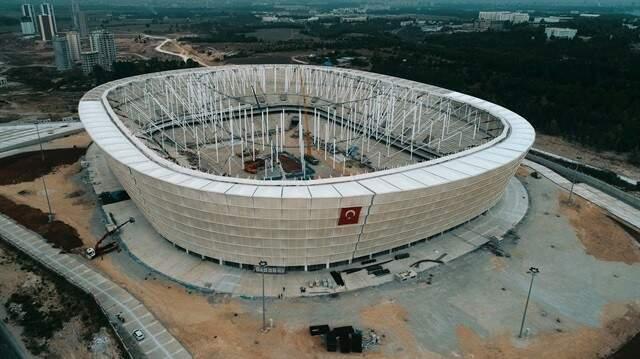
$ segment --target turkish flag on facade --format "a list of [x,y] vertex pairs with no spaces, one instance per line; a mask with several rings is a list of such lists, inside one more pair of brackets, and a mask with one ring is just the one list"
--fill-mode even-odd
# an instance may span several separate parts
[[357,224],[359,221],[359,217],[361,209],[361,207],[350,207],[346,208],[342,208],[340,214],[338,225],[342,225]]

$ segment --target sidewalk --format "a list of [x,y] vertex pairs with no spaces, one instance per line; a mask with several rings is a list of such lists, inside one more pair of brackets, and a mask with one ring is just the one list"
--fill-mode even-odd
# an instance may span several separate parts
[[62,253],[50,245],[40,236],[26,229],[0,213],[0,236],[25,253],[94,297],[96,301],[108,315],[111,323],[116,314],[122,313],[127,320],[122,326],[128,334],[140,328],[144,333],[146,338],[138,343],[139,349],[147,358],[191,358],[190,354],[138,300],[126,291],[86,264],[75,255]]

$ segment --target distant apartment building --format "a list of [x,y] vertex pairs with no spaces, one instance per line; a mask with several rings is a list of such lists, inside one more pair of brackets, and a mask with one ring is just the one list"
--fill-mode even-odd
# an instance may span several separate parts
[[55,16],[55,12],[52,4],[50,3],[42,3],[40,7],[41,9],[41,15],[45,15],[49,17],[49,20],[51,24],[51,28],[54,34],[57,34],[58,30],[57,28],[57,24]]
[[21,9],[22,13],[21,22],[20,20],[21,27],[21,31],[23,35],[33,35],[37,33],[37,20],[32,4],[22,4]]
[[78,15],[79,27],[77,30],[79,32],[81,37],[87,37],[89,33],[89,28],[88,24],[87,15],[84,11],[80,11]]
[[82,38],[88,36],[88,31],[87,18],[85,13],[81,11],[79,5],[78,0],[71,0],[71,12],[73,25],[73,29],[79,33]]
[[559,39],[572,39],[576,36],[577,32],[577,29],[565,28],[549,27],[545,29],[545,33],[548,39],[554,38]]
[[368,16],[359,16],[355,17],[343,17],[339,20],[342,22],[347,23],[362,22],[366,22],[368,18],[366,17]]
[[72,68],[72,60],[69,52],[69,48],[68,43],[66,37],[55,37],[52,41],[54,52],[55,60],[55,64],[58,71],[64,71],[68,70]]
[[57,32],[55,30],[55,21],[51,16],[47,15],[38,15],[38,25],[40,32],[40,36],[42,41],[51,41],[57,36]]
[[515,24],[520,23],[524,23],[528,22],[530,18],[529,14],[525,13],[502,11],[494,11],[490,12],[480,11],[478,19],[480,20],[502,22],[510,22]]
[[99,53],[96,51],[91,51],[87,52],[82,52],[81,55],[81,67],[84,74],[88,74],[92,73],[95,66],[100,64],[99,63]]
[[555,16],[548,16],[546,17],[535,17],[533,21],[535,23],[560,23],[561,21],[565,21],[567,20],[563,20],[563,18]]
[[34,22],[35,22],[36,15],[33,6],[30,4],[22,4],[21,6],[22,16],[23,18],[27,18]]
[[31,21],[28,21],[24,18],[22,18],[20,23],[21,27],[21,33],[24,35],[35,35],[36,33],[36,23]]
[[81,52],[81,38],[79,32],[75,31],[68,31],[65,36],[68,44],[69,52],[72,62],[76,62],[81,60],[80,56]]
[[116,61],[117,51],[113,34],[104,30],[97,30],[91,32],[89,37],[90,41],[91,51],[97,51],[99,56],[98,63],[104,69],[108,71],[112,71],[114,62]]

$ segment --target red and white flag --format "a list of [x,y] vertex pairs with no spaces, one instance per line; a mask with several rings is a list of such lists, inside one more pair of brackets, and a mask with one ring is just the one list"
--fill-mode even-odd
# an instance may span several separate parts
[[339,220],[338,221],[338,225],[342,225],[357,224],[359,221],[359,217],[361,209],[361,207],[350,207],[346,208],[342,208],[340,214]]

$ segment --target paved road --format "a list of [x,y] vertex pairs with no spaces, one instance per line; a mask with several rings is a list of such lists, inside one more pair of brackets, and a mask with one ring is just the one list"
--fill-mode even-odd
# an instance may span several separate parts
[[[181,58],[185,62],[190,59],[204,67],[210,66],[204,62],[198,57],[194,55],[188,54],[175,39],[173,39],[161,36],[154,36],[143,34],[144,37],[159,40],[164,40],[154,48],[155,51],[172,56],[176,56]],[[164,48],[162,47],[168,43],[173,43],[176,47],[180,48],[183,52],[177,53],[162,49]]]
[[146,308],[143,304],[129,293],[86,264],[75,255],[60,253],[59,249],[52,248],[42,237],[14,222],[9,218],[0,213],[0,236],[27,254],[93,296],[112,321],[116,314],[121,313],[127,321],[122,325],[128,334],[139,328],[144,332],[146,338],[138,343],[140,352],[149,358],[191,358],[190,354],[185,349]]
[[[640,229],[640,211],[625,203],[587,184],[581,183],[576,183],[574,187],[574,193],[606,210],[612,215],[631,226]],[[571,189],[571,181],[546,167],[529,160],[524,160],[523,164],[533,169],[559,186],[567,190]]]

